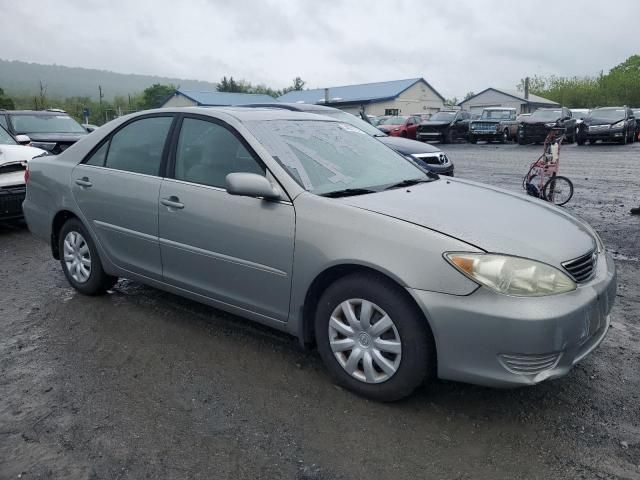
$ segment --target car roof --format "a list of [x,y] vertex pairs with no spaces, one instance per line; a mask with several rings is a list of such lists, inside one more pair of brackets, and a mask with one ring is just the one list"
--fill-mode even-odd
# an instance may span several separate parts
[[68,115],[68,113],[64,111],[60,110],[4,110],[3,113],[14,115],[47,115],[51,116]]
[[292,111],[307,112],[332,112],[340,109],[335,108],[321,105],[298,103],[276,102],[272,102],[268,103],[255,103],[243,105],[241,107],[262,108],[273,108],[284,109]]
[[149,112],[193,113],[202,115],[215,116],[216,113],[228,115],[241,122],[259,120],[312,120],[337,121],[335,118],[319,115],[315,113],[310,113],[271,107],[256,107],[237,106],[233,107],[181,107],[165,108],[147,111]]

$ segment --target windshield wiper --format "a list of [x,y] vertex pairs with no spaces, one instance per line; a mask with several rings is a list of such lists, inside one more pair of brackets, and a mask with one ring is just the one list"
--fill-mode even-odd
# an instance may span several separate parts
[[320,196],[332,198],[360,195],[374,193],[378,192],[376,190],[364,188],[349,188],[345,189],[320,194]]
[[[393,184],[386,187],[385,190],[387,190],[406,187],[421,183],[427,183],[432,181],[436,178],[430,176],[429,179],[422,178],[412,179],[407,179]],[[440,177],[435,177],[438,178]]]

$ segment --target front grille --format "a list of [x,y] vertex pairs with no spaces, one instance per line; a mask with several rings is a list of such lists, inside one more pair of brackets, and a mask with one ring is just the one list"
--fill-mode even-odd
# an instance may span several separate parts
[[548,354],[500,354],[499,358],[504,367],[512,373],[523,375],[535,375],[547,370],[554,368],[557,364],[560,358],[561,353],[552,353]]
[[569,274],[576,282],[581,283],[590,279],[593,275],[595,271],[595,266],[597,258],[593,251],[573,260],[562,263],[562,265]]
[[589,126],[588,129],[589,132],[597,132],[608,131],[610,127],[608,126],[610,125],[596,125],[594,126]]
[[24,201],[26,188],[22,186],[20,187],[12,187],[0,189],[0,218],[5,217],[12,217],[21,215],[22,211],[22,202]]
[[541,124],[530,124],[525,127],[524,130],[528,135],[546,135],[548,131],[547,127],[545,125]]
[[417,154],[413,156],[423,162],[430,165],[443,165],[448,163],[448,159],[444,153],[439,153],[427,155],[425,154]]
[[497,128],[498,125],[494,123],[473,123],[472,126],[472,130],[482,132],[489,132],[493,133],[496,132]]

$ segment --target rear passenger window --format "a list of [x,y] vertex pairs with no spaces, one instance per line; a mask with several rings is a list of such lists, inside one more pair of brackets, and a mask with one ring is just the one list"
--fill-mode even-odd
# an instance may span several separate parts
[[175,179],[222,188],[226,188],[226,176],[230,173],[253,173],[264,175],[266,170],[254,159],[252,155],[238,138],[228,129],[216,123],[190,118],[185,118],[182,124],[177,147],[175,163]]
[[109,146],[109,142],[107,141],[97,150],[93,153],[85,163],[88,165],[99,166],[105,166],[106,154]]
[[112,137],[105,165],[109,168],[150,175],[159,175],[160,166],[165,142],[173,117],[159,117],[143,118],[125,126]]

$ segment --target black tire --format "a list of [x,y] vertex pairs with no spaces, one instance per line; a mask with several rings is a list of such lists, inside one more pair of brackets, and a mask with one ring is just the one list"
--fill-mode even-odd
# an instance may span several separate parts
[[478,140],[476,136],[470,135],[469,138],[469,142],[473,144],[477,144]]
[[503,144],[507,143],[508,139],[508,131],[505,129],[502,133],[501,138],[500,136],[499,141],[502,145]]
[[527,143],[525,139],[521,137],[518,137],[518,144],[521,145],[526,145]]
[[598,142],[597,141],[596,139],[592,139],[591,141],[590,139],[590,145],[594,145]]
[[408,135],[406,131],[402,131],[404,132],[401,132],[401,136],[405,138],[407,138]]
[[628,131],[625,131],[622,139],[620,143],[624,145],[626,145],[628,142]]
[[[565,205],[572,198],[574,190],[573,184],[568,178],[561,176],[554,176],[545,183],[543,190],[543,195],[544,199],[558,206]],[[557,192],[567,192],[565,193],[559,193]]]
[[[379,401],[396,401],[409,395],[435,372],[436,357],[433,336],[425,319],[416,305],[411,302],[404,290],[389,280],[375,274],[352,274],[338,280],[327,288],[320,298],[316,311],[315,322],[315,332],[318,350],[323,361],[336,383],[362,396]],[[353,299],[362,299],[372,302],[381,308],[392,320],[399,336],[402,347],[400,362],[394,374],[380,383],[369,383],[355,378],[344,369],[336,357],[330,345],[329,332],[329,322],[334,311],[344,302]],[[349,356],[353,353],[353,349],[348,351]]]
[[577,138],[577,143],[580,147],[581,146],[585,145],[585,139],[583,137],[579,136]]
[[[114,285],[117,281],[117,277],[110,276],[104,272],[99,256],[98,252],[91,237],[82,223],[77,218],[73,218],[66,221],[59,233],[59,252],[62,269],[69,283],[78,291],[86,295],[99,295],[104,293]],[[65,240],[70,232],[75,232],[81,235],[88,248],[90,263],[90,272],[86,281],[79,281],[73,278],[65,259]]]

